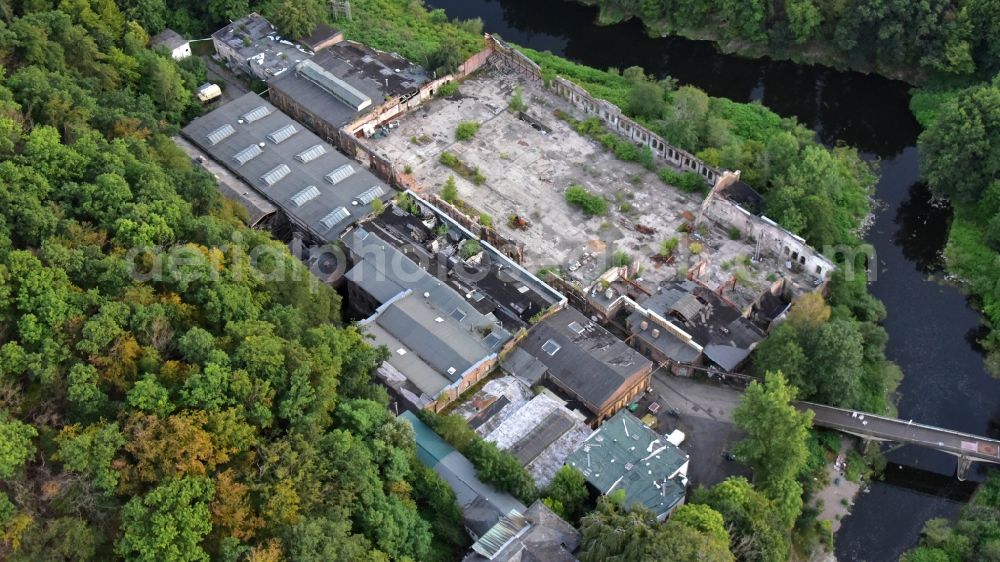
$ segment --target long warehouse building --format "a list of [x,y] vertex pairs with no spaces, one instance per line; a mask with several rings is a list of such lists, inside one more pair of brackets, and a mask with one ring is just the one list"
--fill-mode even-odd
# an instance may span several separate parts
[[248,93],[193,121],[181,133],[202,150],[242,179],[284,212],[291,223],[320,242],[335,242],[347,227],[369,214],[374,200],[387,201],[396,193],[360,164],[339,152],[332,146],[254,93]]

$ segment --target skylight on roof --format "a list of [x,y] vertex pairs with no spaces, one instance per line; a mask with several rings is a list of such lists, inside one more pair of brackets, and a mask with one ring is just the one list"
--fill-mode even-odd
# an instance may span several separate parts
[[232,125],[227,123],[211,132],[206,137],[209,145],[213,146],[217,144],[234,133],[235,129]]
[[462,310],[457,308],[449,315],[455,320],[460,322],[466,318],[467,314]]
[[488,348],[492,349],[499,345],[501,338],[496,332],[492,332],[485,338],[484,342]]
[[327,151],[325,146],[321,144],[316,144],[295,156],[295,159],[302,163],[307,163],[325,154]]
[[261,179],[267,186],[273,185],[289,174],[291,170],[286,164],[281,164],[262,176]]
[[568,328],[577,334],[582,334],[584,331],[584,327],[576,321],[572,321],[568,326]]
[[326,175],[325,180],[334,185],[335,185],[349,177],[355,173],[355,170],[351,164],[344,164]]
[[339,207],[321,219],[321,223],[326,229],[330,229],[350,216],[349,211],[344,207]]
[[241,118],[247,123],[251,123],[261,119],[267,116],[271,113],[271,109],[266,106],[260,106],[244,114]]
[[561,346],[553,340],[549,339],[543,344],[541,349],[549,355],[554,356],[561,348]]
[[300,207],[309,201],[319,196],[321,191],[315,186],[308,186],[293,196],[291,197],[291,201],[295,206]]
[[256,144],[253,144],[240,151],[233,156],[233,160],[237,163],[238,166],[241,166],[262,153],[263,149]]
[[267,135],[267,139],[276,144],[279,144],[285,140],[286,140],[298,132],[298,130],[295,125],[290,123]]
[[366,205],[385,194],[385,192],[381,185],[375,185],[356,197],[353,203],[356,205]]

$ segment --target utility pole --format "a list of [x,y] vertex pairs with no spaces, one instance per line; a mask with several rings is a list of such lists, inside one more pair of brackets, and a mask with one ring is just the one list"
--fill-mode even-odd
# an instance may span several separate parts
[[347,20],[352,20],[351,4],[350,0],[330,0],[331,8],[331,12],[335,20],[342,13]]

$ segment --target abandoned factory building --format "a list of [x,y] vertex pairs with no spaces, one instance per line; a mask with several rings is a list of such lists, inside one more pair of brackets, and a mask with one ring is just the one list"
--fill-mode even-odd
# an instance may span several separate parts
[[[633,401],[649,388],[653,364],[618,338],[573,308],[565,308],[534,325],[518,347],[545,366],[544,380],[550,382],[561,392],[580,402],[593,415],[592,424],[596,425]],[[534,363],[528,362],[528,369]]]
[[266,81],[285,72],[293,65],[312,56],[312,53],[279,36],[276,29],[267,19],[255,12],[233,22],[212,34],[213,45],[219,58],[232,69],[262,81]]
[[378,108],[387,100],[415,95],[427,78],[423,69],[396,54],[380,52],[354,41],[341,41],[327,48],[309,60],[300,61],[288,71],[270,81],[270,98],[273,103],[332,143],[340,145],[339,134],[341,127]]
[[345,228],[371,212],[373,200],[388,200],[395,192],[372,174],[255,94],[249,93],[193,121],[181,131],[184,136],[283,211],[292,225],[318,242],[335,242]]
[[669,363],[676,374],[688,375],[692,366],[712,365],[726,371],[733,371],[743,364],[756,344],[765,337],[765,333],[738,310],[707,288],[691,281],[680,281],[661,286],[657,292],[639,304],[627,318],[627,326],[634,346],[647,356],[660,363]]

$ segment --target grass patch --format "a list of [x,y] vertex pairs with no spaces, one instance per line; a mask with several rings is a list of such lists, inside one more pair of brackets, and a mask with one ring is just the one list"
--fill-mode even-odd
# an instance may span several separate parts
[[480,128],[481,124],[477,122],[469,121],[471,122],[463,122],[458,125],[455,131],[455,139],[458,141],[465,141],[473,138]]
[[565,198],[568,203],[581,209],[587,216],[593,216],[606,215],[608,208],[608,202],[600,196],[594,195],[581,186],[572,183],[567,189],[565,193]]
[[468,165],[451,152],[445,151],[440,155],[439,159],[440,163],[456,172],[457,174],[476,185],[482,185],[487,180],[478,167],[473,167]]

